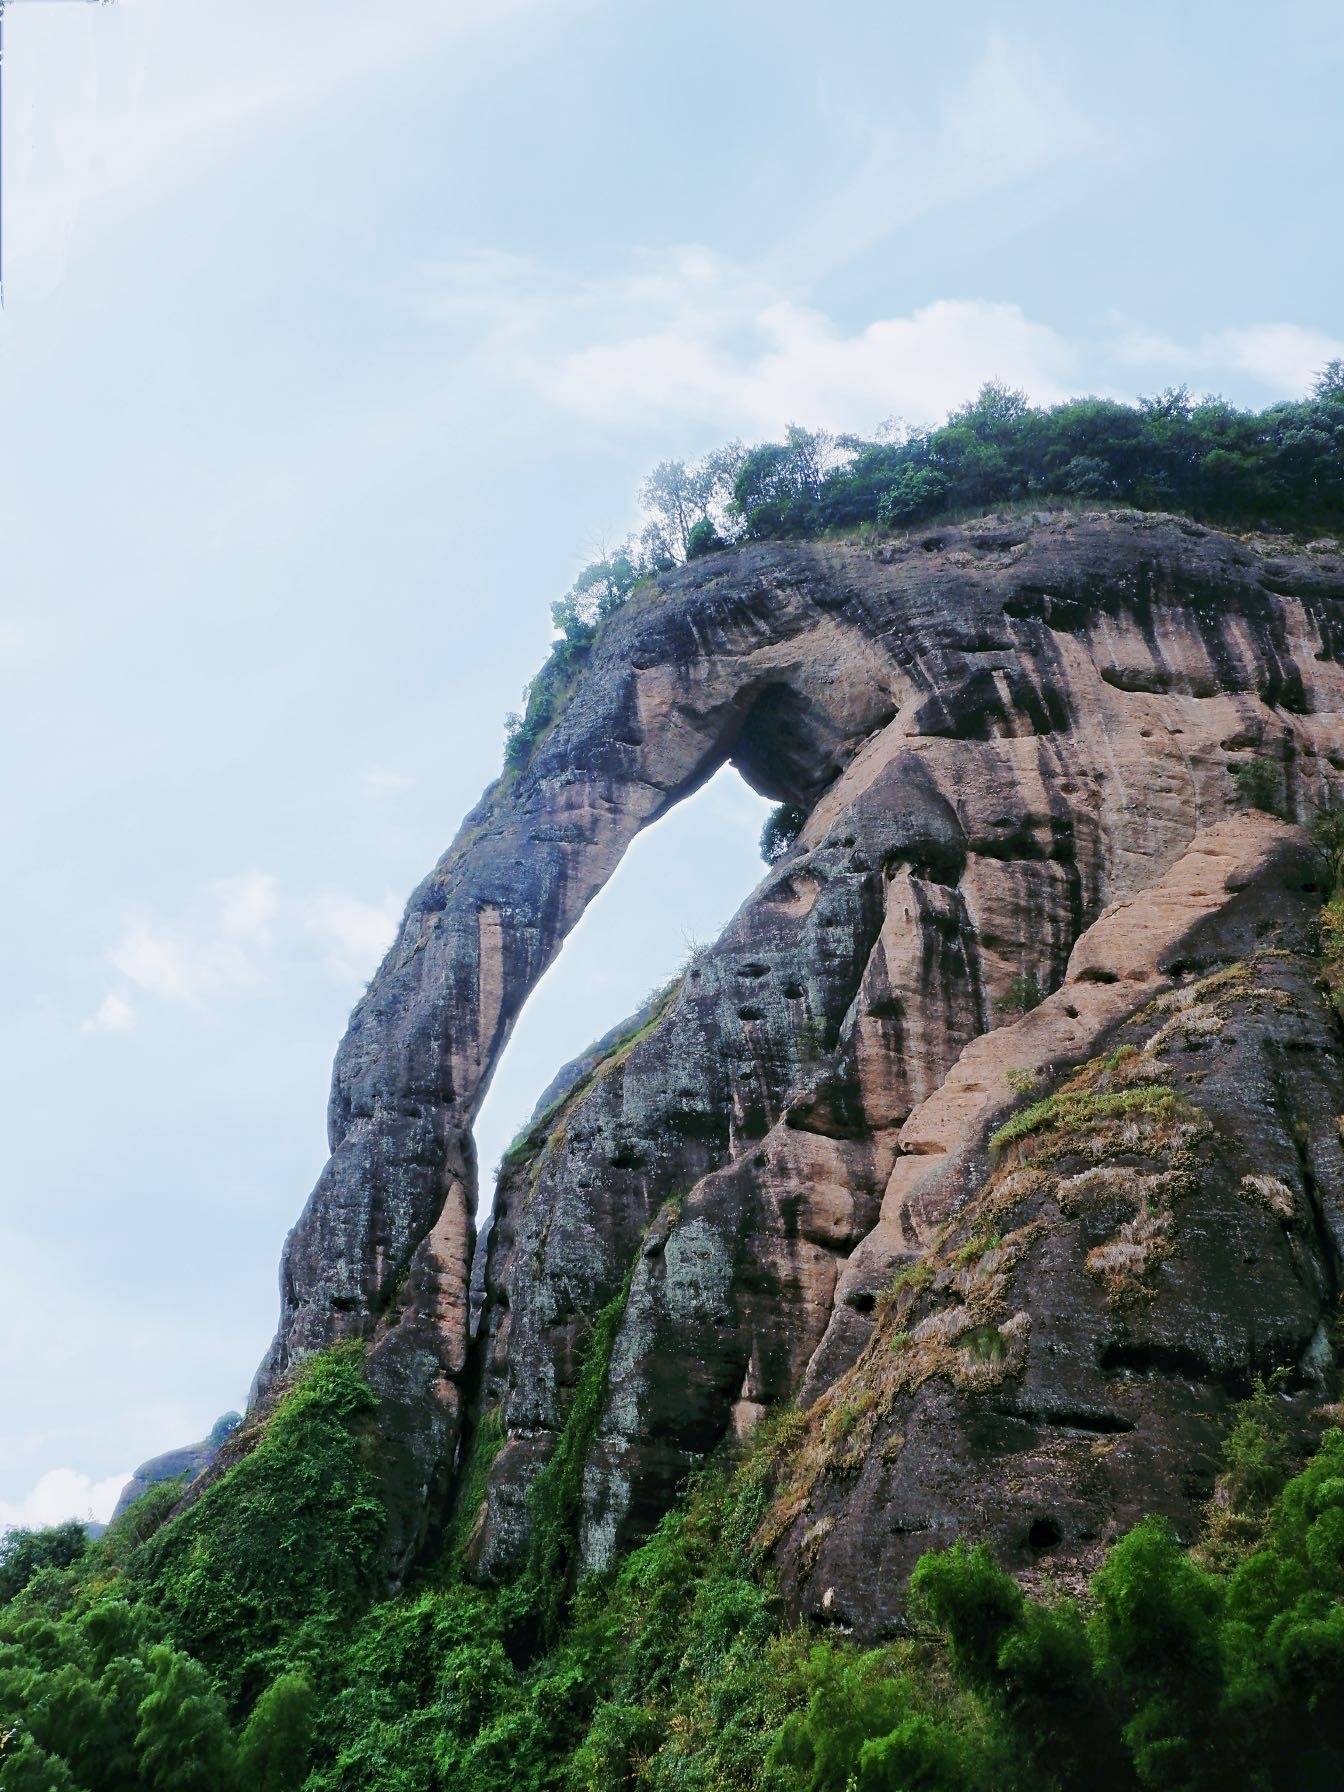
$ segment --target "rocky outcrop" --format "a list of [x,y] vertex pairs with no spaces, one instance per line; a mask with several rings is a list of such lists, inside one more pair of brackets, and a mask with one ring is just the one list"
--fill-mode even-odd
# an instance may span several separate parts
[[[1187,1075],[1173,1041],[1151,1046],[1153,1004],[1239,963],[1259,995],[1260,1034],[1219,1012],[1230,1091],[1256,1062],[1318,1060],[1319,1090],[1274,1113],[1263,1168],[1307,1212],[1331,1210],[1333,1158],[1292,1180],[1282,1149],[1332,1095],[1322,1011],[1291,1043],[1284,1014],[1307,1009],[1310,879],[1302,836],[1245,815],[1248,766],[1260,800],[1303,820],[1330,799],[1344,764],[1343,561],[1336,546],[1233,539],[1169,517],[1057,516],[937,531],[874,551],[838,544],[753,546],[697,562],[642,590],[608,623],[549,735],[522,772],[492,788],[411,900],[396,943],[356,1012],[335,1069],[329,1119],[332,1157],[285,1250],[281,1320],[256,1396],[263,1402],[304,1353],[364,1337],[384,1405],[394,1573],[445,1505],[464,1415],[497,1408],[504,1434],[472,1554],[479,1574],[498,1576],[522,1559],[531,1489],[564,1422],[595,1312],[623,1299],[606,1398],[586,1459],[578,1558],[594,1566],[649,1528],[689,1469],[730,1432],[799,1395],[814,1403],[809,1425],[850,1433],[840,1402],[857,1401],[865,1429],[861,1463],[822,1429],[775,1517],[789,1583],[801,1605],[879,1627],[851,1582],[872,1527],[905,1499],[909,1536],[986,1525],[963,1456],[989,1489],[1070,1353],[1091,1365],[1064,1402],[1126,1429],[1100,1509],[1118,1522],[1145,1476],[1165,1492],[1206,1455],[1230,1391],[1267,1360],[1304,1364],[1333,1286],[1333,1232],[1298,1233],[1266,1299],[1278,1328],[1203,1268],[1197,1240],[1239,1215],[1244,1257],[1279,1239],[1272,1204],[1235,1193],[1259,1168],[1219,1139],[1236,1113],[1209,1060],[1198,1133],[1180,1144],[1202,1189],[1150,1238],[1147,1200],[1116,1185],[1094,1213],[1060,1171],[1003,1233],[1039,1226],[1009,1260],[983,1253],[1004,1285],[982,1315],[937,1278],[964,1276],[958,1218],[1004,1198],[987,1142],[1030,1074],[1046,1090],[1119,1042],[1136,1044],[1149,1084]],[[525,997],[637,831],[730,760],[758,788],[809,818],[718,943],[559,1084],[505,1165],[495,1202],[478,1339],[469,1328],[475,1168],[469,1127]],[[1171,1341],[1134,1343],[1110,1307],[1109,1272],[1088,1266],[1142,1261],[1137,1299],[1165,1339],[1180,1316],[1218,1313],[1226,1342],[1203,1382]],[[923,1263],[911,1325],[947,1329],[917,1387],[877,1377],[902,1267]],[[959,1417],[931,1406],[981,1344],[1028,1417],[987,1419],[979,1386],[957,1392]],[[1030,1527],[1043,1515],[1083,1548],[1034,1480]],[[1056,1453],[1063,1513],[1076,1480],[1073,1445]],[[1185,1173],[1152,1157],[1118,1165],[1145,1179]],[[899,1428],[922,1424],[925,1455],[894,1451]],[[1133,1373],[1128,1405],[1093,1378]]]
[[179,1481],[188,1484],[210,1467],[227,1441],[242,1425],[241,1415],[230,1411],[216,1421],[207,1437],[198,1443],[173,1450],[151,1459],[136,1469],[121,1491],[110,1522],[114,1522],[151,1487],[164,1482]]
[[[900,1621],[900,1588],[919,1555],[965,1534],[989,1539],[1008,1566],[1066,1580],[1093,1567],[1102,1547],[1151,1511],[1166,1513],[1189,1537],[1211,1492],[1230,1407],[1279,1370],[1285,1412],[1305,1435],[1314,1410],[1333,1402],[1344,1212],[1344,1043],[1319,983],[1314,934],[1321,866],[1298,830],[1250,815],[1206,831],[1153,890],[1108,909],[1076,946],[1063,987],[1024,1019],[972,1043],[941,1089],[908,1120],[881,1221],[851,1260],[832,1324],[809,1370],[803,1435],[790,1453],[769,1525],[795,1602],[810,1614],[872,1636]],[[873,1303],[860,1289],[881,1280]]]

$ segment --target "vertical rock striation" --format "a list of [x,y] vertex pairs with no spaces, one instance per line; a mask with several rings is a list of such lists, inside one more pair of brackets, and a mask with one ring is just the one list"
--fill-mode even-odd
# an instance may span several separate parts
[[[479,1573],[505,1574],[528,1546],[528,1492],[563,1423],[593,1314],[630,1281],[601,1420],[586,1468],[579,1554],[593,1566],[654,1523],[684,1476],[726,1433],[800,1391],[823,1402],[874,1353],[893,1270],[929,1249],[986,1178],[985,1138],[1028,1043],[1061,1075],[1158,993],[1183,988],[1175,941],[1221,924],[1242,954],[1255,890],[1277,890],[1303,950],[1301,847],[1258,835],[1233,774],[1250,763],[1284,813],[1304,820],[1330,799],[1344,761],[1340,653],[1344,565],[1336,546],[1237,540],[1172,518],[1099,513],[943,529],[872,553],[839,543],[750,547],[698,561],[637,594],[604,629],[558,720],[522,772],[493,786],[410,903],[396,943],[353,1017],[336,1063],[329,1118],[332,1156],[284,1252],[281,1327],[257,1383],[262,1402],[303,1355],[344,1337],[366,1338],[386,1417],[386,1469],[399,1521],[388,1569],[404,1566],[446,1490],[466,1406],[498,1408],[506,1431],[473,1547]],[[569,1076],[500,1177],[477,1344],[467,1323],[476,1195],[471,1123],[521,1004],[634,835],[728,760],[758,789],[808,811],[802,835],[717,942],[633,1025]],[[820,1474],[778,1533],[800,1565],[806,1512]],[[1117,912],[1134,918],[1125,964],[1106,961]],[[1049,1310],[1056,1271],[1040,1268],[1028,1305]],[[810,1568],[791,1579],[802,1603],[822,1601]],[[1181,1401],[1157,1368],[1151,1412]],[[965,1448],[991,1462],[998,1447],[975,1434]],[[1156,1456],[1142,1472],[1169,1479],[1175,1460]]]

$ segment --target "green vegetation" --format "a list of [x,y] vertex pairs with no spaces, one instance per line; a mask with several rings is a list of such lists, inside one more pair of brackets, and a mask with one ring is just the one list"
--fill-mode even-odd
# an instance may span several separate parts
[[1240,1405],[1223,1447],[1223,1468],[1208,1510],[1205,1533],[1198,1552],[1204,1566],[1225,1570],[1233,1568],[1263,1541],[1270,1513],[1292,1470],[1292,1451],[1281,1395],[1286,1376],[1281,1370],[1267,1381],[1260,1380],[1251,1396]]
[[953,1265],[958,1268],[967,1267],[976,1262],[987,1253],[998,1248],[1002,1243],[1002,1238],[997,1232],[984,1234],[975,1234],[953,1254],[952,1261]]
[[638,496],[648,522],[641,534],[588,566],[551,612],[557,633],[547,663],[527,687],[523,710],[507,718],[506,771],[520,772],[554,721],[603,624],[645,579],[740,541],[883,533],[1040,501],[1164,510],[1240,530],[1265,527],[1298,532],[1338,531],[1344,524],[1344,362],[1334,361],[1321,372],[1309,397],[1256,412],[1240,410],[1213,395],[1194,399],[1183,386],[1130,405],[1088,396],[1047,408],[1031,407],[1024,395],[993,382],[936,428],[890,427],[874,439],[789,428],[783,442],[725,446],[699,463],[664,462],[647,478]]
[[1249,807],[1273,815],[1281,816],[1284,808],[1281,793],[1281,776],[1279,768],[1274,761],[1261,757],[1254,758],[1231,767],[1231,773],[1242,801]]
[[628,1301],[634,1270],[633,1262],[620,1291],[602,1308],[595,1319],[565,1423],[552,1454],[531,1488],[532,1539],[530,1556],[522,1587],[528,1627],[547,1643],[555,1642],[567,1608],[575,1574],[585,1465],[595,1440],[607,1394],[611,1357]]
[[587,566],[566,595],[551,606],[551,619],[557,634],[546,662],[525,688],[523,709],[506,717],[505,766],[509,773],[524,769],[538,743],[551,727],[587,657],[603,623],[619,608],[652,567],[646,567],[624,548]]
[[[1258,1389],[1232,1426],[1205,1542],[1187,1551],[1163,1521],[1148,1520],[1111,1548],[1084,1599],[1027,1596],[981,1546],[926,1555],[911,1581],[912,1636],[874,1649],[809,1636],[787,1624],[758,1545],[781,1457],[798,1435],[790,1416],[763,1428],[745,1457],[706,1468],[648,1541],[605,1574],[573,1582],[578,1480],[600,1413],[624,1291],[595,1319],[565,1431],[535,1496],[539,1539],[517,1583],[489,1591],[463,1582],[459,1537],[418,1584],[391,1600],[369,1582],[367,1548],[381,1518],[366,1475],[371,1396],[354,1352],[338,1351],[311,1364],[252,1450],[200,1499],[147,1536],[118,1527],[79,1551],[68,1532],[11,1534],[0,1550],[8,1595],[0,1605],[0,1792],[579,1792],[849,1792],[1215,1792],[1326,1792],[1344,1777],[1344,1432],[1329,1430],[1314,1459],[1292,1480],[1275,1386]],[[966,1338],[966,1349],[994,1353],[989,1336]]]
[[1344,811],[1329,811],[1317,818],[1313,831],[1315,842],[1323,858],[1329,896],[1322,909],[1319,920],[1319,948],[1323,982],[1336,1015],[1344,1020]]
[[894,1306],[901,1294],[908,1291],[919,1291],[930,1285],[935,1275],[934,1264],[927,1258],[922,1258],[914,1262],[906,1264],[894,1272],[879,1295],[877,1305],[879,1312],[884,1313]]
[[88,1540],[84,1526],[75,1520],[42,1530],[16,1528],[8,1533],[0,1544],[0,1602],[11,1600],[24,1590],[36,1576],[48,1569],[64,1569],[76,1563],[86,1552]]
[[[761,1429],[745,1457],[712,1462],[645,1544],[600,1576],[577,1573],[583,1478],[606,1404],[612,1354],[629,1295],[630,1278],[592,1321],[563,1429],[531,1492],[531,1551],[512,1582],[487,1590],[465,1580],[466,1549],[503,1430],[490,1412],[478,1424],[439,1555],[398,1598],[386,1598],[374,1572],[385,1524],[374,1398],[354,1347],[315,1359],[235,1464],[181,1512],[179,1484],[157,1485],[95,1543],[76,1526],[10,1534],[0,1546],[0,1792],[608,1792],[781,1792],[965,1788],[967,1792],[1328,1792],[1344,1780],[1344,1432],[1332,1430],[1297,1477],[1279,1377],[1259,1386],[1234,1416],[1202,1536],[1186,1549],[1163,1521],[1149,1519],[1112,1547],[1081,1596],[1029,1596],[978,1546],[925,1556],[910,1583],[911,1636],[870,1650],[787,1623],[759,1542],[803,1428],[790,1414]],[[1129,1045],[1084,1064],[1057,1093],[1022,1110],[994,1138],[1062,1149],[1090,1128],[1139,1115],[1180,1122],[1192,1112]],[[860,1390],[825,1414],[827,1448],[862,1453],[873,1392]],[[952,1347],[980,1367],[1001,1362],[1009,1340],[989,1320],[960,1333]],[[1344,858],[1344,819],[1327,815],[1316,831],[1337,906]],[[880,1298],[884,1312],[936,1278],[928,1258],[901,1267]],[[977,1229],[949,1260],[968,1274],[1002,1239]],[[1321,928],[1325,970],[1334,965],[1329,902]],[[1247,981],[1238,965],[1199,986]],[[892,1351],[915,1348],[909,1330],[892,1330]]]
[[213,1670],[232,1701],[253,1698],[278,1670],[324,1657],[374,1591],[375,1564],[387,1522],[374,1468],[377,1446],[370,1422],[377,1404],[363,1377],[359,1349],[343,1346],[310,1363],[252,1451],[176,1518],[143,1544],[131,1563],[134,1576],[153,1585],[155,1603],[177,1643]]
[[1011,980],[999,1005],[1004,1014],[1026,1014],[1040,1004],[1049,992],[1033,972],[1020,973]]
[[806,811],[795,805],[785,803],[778,806],[767,818],[763,826],[760,841],[761,856],[767,864],[772,865],[783,859],[792,848],[806,820]]
[[1172,1089],[1156,1081],[1114,1091],[1064,1090],[1038,1101],[1009,1119],[990,1136],[990,1148],[996,1151],[1036,1133],[1048,1131],[1067,1136],[1104,1121],[1140,1113],[1164,1120],[1179,1118],[1188,1107]]
[[668,1012],[681,989],[683,980],[703,959],[705,947],[691,943],[681,969],[670,980],[652,990],[634,1017],[613,1036],[600,1057],[596,1058],[574,1083],[519,1130],[504,1152],[497,1167],[497,1176],[513,1173],[542,1154],[561,1117],[584,1098],[599,1081],[621,1065],[632,1051],[655,1030]]
[[1310,398],[1256,412],[1242,411],[1215,397],[1195,399],[1182,387],[1131,406],[1087,397],[1047,408],[1032,407],[1021,394],[992,383],[938,428],[893,431],[883,439],[833,438],[793,428],[781,442],[754,448],[743,458],[733,485],[733,506],[748,537],[816,535],[869,522],[907,526],[949,511],[974,511],[1023,500],[1060,497],[1167,510],[1230,526],[1337,528],[1344,519],[1344,363],[1334,362],[1321,373]]

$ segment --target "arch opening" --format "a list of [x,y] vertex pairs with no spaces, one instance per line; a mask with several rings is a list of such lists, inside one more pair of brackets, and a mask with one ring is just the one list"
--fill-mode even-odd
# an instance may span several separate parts
[[500,1058],[473,1125],[479,1172],[478,1228],[483,1228],[493,1202],[497,1167],[512,1140],[529,1121],[541,1097],[562,1070],[610,1030],[633,1016],[650,993],[675,976],[691,950],[716,938],[765,873],[757,842],[771,806],[731,765],[723,765],[708,781],[635,837],[617,870],[567,937],[555,961],[529,995]]

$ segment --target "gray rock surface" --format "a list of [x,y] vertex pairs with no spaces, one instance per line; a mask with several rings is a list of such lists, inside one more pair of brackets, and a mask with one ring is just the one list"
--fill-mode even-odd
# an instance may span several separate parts
[[[595,1313],[630,1281],[604,1412],[587,1462],[579,1554],[595,1566],[653,1524],[689,1468],[771,1406],[798,1396],[821,1403],[875,1351],[893,1273],[930,1250],[986,1177],[985,1137],[1012,1100],[1002,1053],[1035,1041],[1043,1077],[1081,1062],[1144,1002],[1182,984],[1181,941],[1212,928],[1194,958],[1247,949],[1240,889],[1275,889],[1299,956],[1303,840],[1248,818],[1235,770],[1264,760],[1282,812],[1301,821],[1335,798],[1344,762],[1344,561],[1335,545],[1232,538],[1174,518],[1100,513],[941,528],[874,551],[843,544],[760,545],[702,559],[638,593],[604,630],[559,717],[522,772],[491,787],[410,903],[396,943],[354,1014],[336,1063],[329,1114],[332,1156],[285,1249],[280,1330],[256,1383],[262,1405],[305,1354],[347,1337],[365,1338],[385,1417],[384,1469],[396,1519],[387,1566],[395,1577],[446,1506],[462,1426],[498,1407],[506,1430],[473,1546],[480,1574],[503,1574],[527,1546],[529,1488],[562,1426]],[[476,1341],[470,1319],[476,1177],[470,1125],[520,1006],[635,834],[730,760],[762,792],[808,812],[798,843],[656,1009],[573,1069],[500,1177]],[[777,1531],[799,1603],[823,1602],[803,1558],[843,1528],[838,1496],[814,1479]],[[1175,1356],[1153,1367],[1152,1413],[1179,1406],[1188,1376]],[[1281,1338],[1291,1355],[1334,1246],[1327,1239]],[[1183,1442],[1152,1452],[1143,1474],[1172,1475]],[[1049,1307],[1053,1272],[1041,1270],[1032,1300]],[[1128,971],[1104,962],[1125,934]],[[1075,1262],[1059,1285],[1094,1286]],[[976,1443],[992,1480],[998,1446]]]
[[241,1414],[229,1411],[217,1420],[206,1438],[195,1444],[169,1451],[140,1465],[121,1491],[110,1522],[114,1522],[138,1499],[153,1486],[166,1481],[182,1479],[187,1485],[212,1464],[224,1444],[242,1424]]

